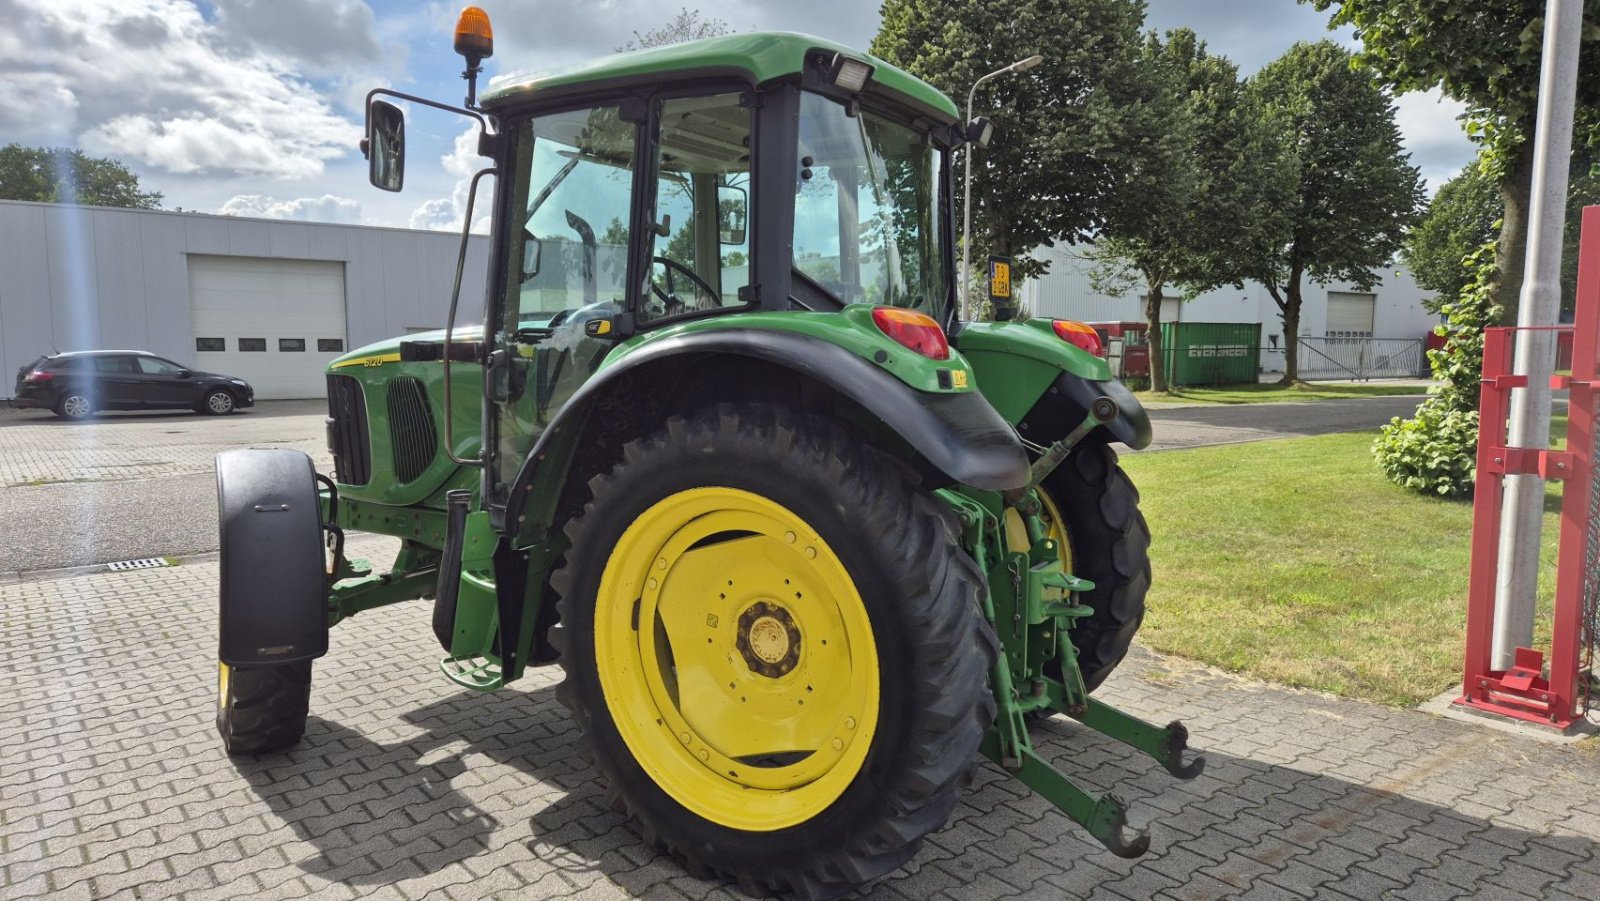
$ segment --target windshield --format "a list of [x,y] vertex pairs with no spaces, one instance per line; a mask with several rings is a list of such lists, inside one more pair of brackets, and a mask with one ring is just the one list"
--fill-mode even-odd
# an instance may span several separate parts
[[940,212],[944,202],[944,155],[925,134],[864,110],[852,117],[844,105],[815,94],[802,94],[799,130],[799,163],[794,230],[795,269],[845,304],[858,302],[914,308],[940,318],[947,302],[948,288]]

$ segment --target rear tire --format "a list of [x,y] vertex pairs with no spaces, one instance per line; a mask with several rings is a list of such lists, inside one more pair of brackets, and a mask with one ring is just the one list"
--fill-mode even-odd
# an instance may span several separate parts
[[69,420],[81,420],[92,416],[94,412],[94,403],[88,394],[81,391],[73,390],[62,395],[58,400],[55,406],[54,411],[58,417]]
[[[1070,572],[1095,583],[1095,589],[1083,595],[1080,601],[1094,610],[1094,615],[1077,620],[1069,635],[1078,650],[1078,662],[1087,690],[1092,691],[1104,682],[1128,652],[1144,617],[1151,576],[1149,557],[1150,530],[1139,508],[1139,492],[1117,463],[1117,453],[1106,445],[1079,446],[1044,482],[1043,489],[1063,518],[1070,551]],[[1048,675],[1060,678],[1059,662],[1050,660],[1046,665]]]
[[[626,446],[622,464],[591,481],[592,500],[567,529],[572,549],[551,582],[561,596],[559,625],[551,631],[567,675],[557,694],[572,711],[613,806],[634,818],[646,839],[682,859],[691,873],[716,872],[756,894],[787,893],[810,899],[837,897],[900,866],[946,821],[977,762],[975,753],[995,714],[988,678],[999,648],[980,606],[986,585],[937,502],[916,488],[899,465],[856,440],[836,423],[774,407],[725,405],[669,420],[661,431]],[[809,742],[812,715],[827,725]],[[856,687],[871,701],[853,707]]]
[[308,713],[312,671],[312,660],[295,663],[263,666],[233,667],[219,663],[219,702],[216,724],[225,749],[229,755],[257,754],[278,750],[296,744],[303,735]]

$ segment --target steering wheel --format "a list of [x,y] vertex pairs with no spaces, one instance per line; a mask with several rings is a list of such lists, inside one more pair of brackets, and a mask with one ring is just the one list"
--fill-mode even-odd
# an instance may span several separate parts
[[720,306],[719,294],[704,280],[691,269],[683,264],[664,256],[654,256],[652,262],[661,264],[665,267],[666,285],[665,291],[652,280],[651,285],[652,292],[660,298],[666,307],[664,315],[676,315],[685,311],[690,307],[677,296],[673,283],[673,273],[675,269],[681,272],[693,283],[697,293],[703,291],[706,296],[713,299]]

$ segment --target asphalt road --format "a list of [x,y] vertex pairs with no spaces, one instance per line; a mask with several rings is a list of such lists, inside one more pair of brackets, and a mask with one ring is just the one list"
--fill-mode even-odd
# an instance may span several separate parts
[[[104,415],[86,423],[63,423],[47,413],[0,410],[0,580],[26,572],[148,557],[192,555],[216,550],[214,455],[233,447],[291,447],[309,452],[324,472],[332,465],[325,448],[323,401],[271,402],[221,419],[186,413],[129,413]],[[1410,415],[1421,396],[1322,401],[1314,403],[1171,407],[1152,410],[1156,439],[1152,451],[1375,428],[1396,415]]]

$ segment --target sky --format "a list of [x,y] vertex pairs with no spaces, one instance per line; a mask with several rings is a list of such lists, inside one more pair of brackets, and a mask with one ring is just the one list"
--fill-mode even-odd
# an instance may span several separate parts
[[[143,189],[162,191],[164,208],[246,216],[420,228],[459,228],[467,179],[479,164],[463,119],[414,107],[408,120],[406,191],[394,195],[369,187],[358,145],[365,92],[381,85],[451,103],[463,101],[462,63],[451,47],[451,29],[461,4],[391,0],[0,0],[0,144],[75,146],[92,155],[118,158],[139,175]],[[683,0],[479,0],[493,22],[496,43],[486,76],[599,57],[676,15]],[[1329,37],[1355,47],[1350,31],[1327,32],[1327,15],[1289,0],[1149,0],[1146,28],[1191,27],[1214,52],[1233,58],[1248,75],[1298,41]],[[879,26],[878,4],[869,0],[703,0],[691,6],[737,30],[804,31],[865,48]],[[1399,97],[1397,119],[1413,161],[1433,191],[1471,159],[1473,150],[1457,121],[1461,106],[1430,93]]]

